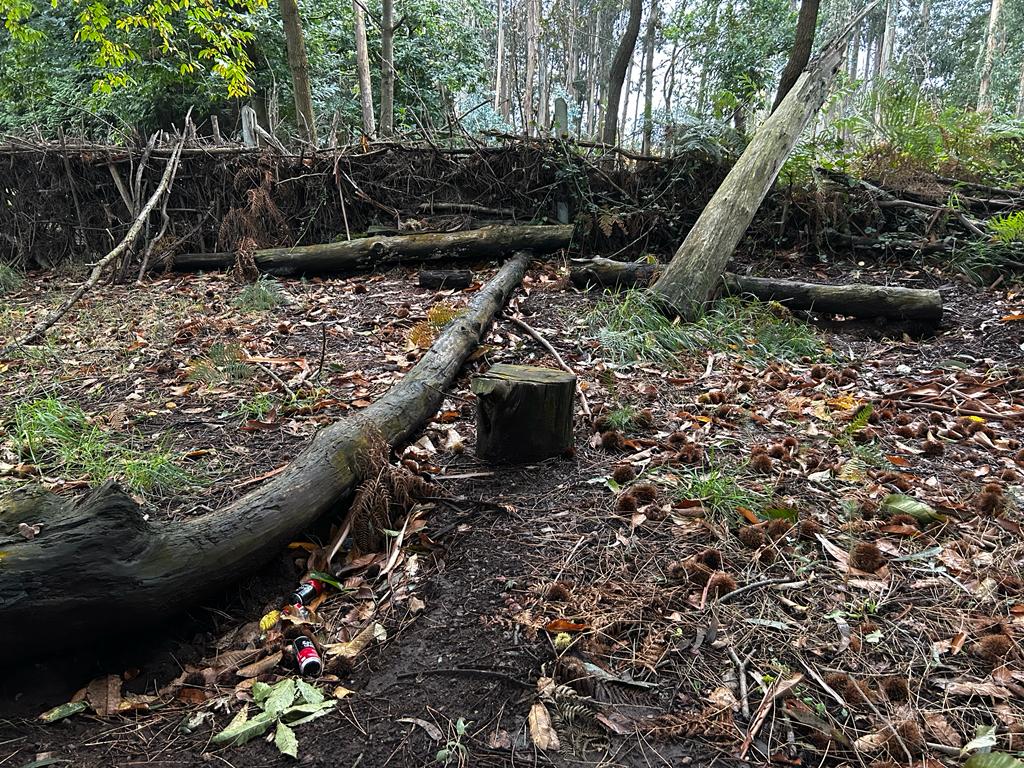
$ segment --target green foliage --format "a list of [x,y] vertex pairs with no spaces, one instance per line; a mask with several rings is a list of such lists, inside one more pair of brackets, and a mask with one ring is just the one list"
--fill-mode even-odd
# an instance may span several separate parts
[[459,765],[463,765],[468,755],[468,749],[461,743],[468,730],[468,723],[460,716],[453,725],[453,732],[443,748],[438,751],[435,757],[435,762],[447,765],[454,761]]
[[683,324],[667,319],[646,291],[633,289],[620,294],[608,296],[597,305],[589,317],[589,327],[616,363],[625,363],[645,360],[666,364],[674,362],[679,353],[704,354],[708,350],[732,353],[758,364],[764,364],[772,360],[794,360],[808,355],[819,356],[823,354],[823,343],[812,327],[793,318],[787,309],[774,302],[765,303],[729,297],[718,302],[693,323]]
[[282,754],[297,758],[298,741],[293,729],[300,725],[329,714],[336,707],[337,699],[327,699],[320,690],[304,681],[285,678],[272,685],[257,681],[252,688],[254,702],[259,710],[255,716],[249,718],[249,705],[245,704],[224,730],[212,737],[212,744],[235,746],[241,745],[264,734],[271,728],[275,728],[274,743]]
[[609,429],[613,429],[621,431],[629,431],[637,422],[637,412],[635,408],[627,405],[613,410],[606,414],[603,418]]
[[264,311],[273,309],[286,303],[287,299],[278,282],[272,278],[261,276],[258,280],[246,286],[232,301],[233,306],[246,311]]
[[15,292],[21,288],[24,282],[24,277],[22,273],[13,267],[0,262],[0,296]]
[[[1013,213],[1002,215],[998,215],[988,220],[987,224],[995,239],[1001,243],[1024,242],[1024,211],[1018,211]],[[2,285],[2,277],[0,277],[0,285]]]
[[167,491],[187,485],[191,480],[190,476],[175,464],[171,453],[165,450],[141,450],[130,443],[139,441],[140,437],[117,435],[96,425],[81,409],[52,398],[43,398],[15,406],[12,434],[16,450],[33,463],[68,477],[84,477],[95,483],[111,478],[118,479],[131,489],[139,492],[152,490]]
[[263,421],[276,408],[278,404],[274,396],[269,393],[258,393],[251,398],[242,400],[238,405],[237,412],[242,418]]

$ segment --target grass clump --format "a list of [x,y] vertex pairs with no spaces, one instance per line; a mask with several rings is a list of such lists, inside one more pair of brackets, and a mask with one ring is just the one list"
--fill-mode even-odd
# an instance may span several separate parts
[[646,291],[634,289],[615,296],[608,296],[597,305],[589,318],[589,324],[595,336],[616,364],[644,361],[672,364],[680,353],[703,354],[708,351],[732,353],[761,365],[773,360],[793,360],[808,356],[821,356],[825,352],[822,340],[812,327],[795,319],[787,309],[774,302],[767,303],[731,298],[720,300],[694,322],[685,324],[666,318]]
[[164,450],[141,451],[93,423],[80,408],[50,397],[19,404],[15,407],[13,421],[13,439],[16,450],[34,464],[68,477],[84,477],[94,483],[109,479],[117,479],[130,489],[138,492],[171,490],[188,484],[192,477],[175,464],[171,452]]
[[24,276],[20,271],[4,263],[0,263],[0,295],[12,293],[20,289],[24,283]]
[[265,311],[273,309],[286,303],[287,299],[279,284],[272,278],[262,276],[254,282],[248,285],[232,300],[232,305],[244,311]]
[[715,514],[722,515],[734,514],[739,506],[755,512],[764,506],[766,500],[764,495],[745,488],[739,484],[735,478],[718,467],[702,471],[686,472],[673,472],[669,477],[672,484],[672,495],[675,500],[692,499],[700,500],[706,509]]

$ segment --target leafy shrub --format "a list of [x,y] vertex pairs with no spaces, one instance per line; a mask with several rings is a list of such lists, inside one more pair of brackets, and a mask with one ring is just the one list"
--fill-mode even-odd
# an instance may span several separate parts
[[12,293],[20,289],[24,282],[24,277],[20,271],[6,264],[0,263],[0,295]]

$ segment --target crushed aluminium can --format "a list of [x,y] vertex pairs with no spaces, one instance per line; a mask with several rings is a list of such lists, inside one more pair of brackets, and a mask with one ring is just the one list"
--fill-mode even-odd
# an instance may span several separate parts
[[324,586],[322,582],[312,579],[302,582],[296,590],[289,597],[288,604],[293,605],[307,605],[324,591]]

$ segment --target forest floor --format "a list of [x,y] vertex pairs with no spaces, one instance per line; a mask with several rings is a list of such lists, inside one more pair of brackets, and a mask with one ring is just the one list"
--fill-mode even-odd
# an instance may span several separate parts
[[[562,267],[537,262],[507,311],[541,332],[575,370],[605,436],[578,413],[575,455],[524,467],[491,467],[474,458],[474,409],[468,377],[496,362],[554,365],[547,352],[509,320],[499,320],[435,420],[402,455],[436,487],[398,526],[404,547],[347,565],[302,631],[315,635],[330,663],[319,690],[340,702],[296,729],[299,764],[312,766],[559,765],[643,766],[723,763],[955,765],[976,749],[1024,750],[1024,539],[1022,533],[1024,291],[980,290],[937,270],[807,263],[782,255],[753,265],[756,274],[942,288],[948,312],[938,332],[911,336],[899,327],[760,311],[756,336],[724,318],[685,340],[693,351],[662,357],[651,332],[599,337],[594,311],[603,297],[567,288]],[[409,270],[336,280],[280,280],[275,288],[245,289],[221,275],[170,275],[137,287],[101,287],[24,359],[0,363],[0,490],[39,480],[61,492],[78,493],[100,474],[118,475],[167,523],[223,505],[281,469],[319,427],[373,401],[413,364],[439,327],[472,293],[422,291]],[[0,677],[0,766],[276,766],[290,763],[266,737],[233,747],[210,742],[259,692],[255,681],[274,683],[295,676],[278,655],[282,629],[257,626],[302,577],[306,553],[329,539],[333,520],[263,571],[154,635],[99,650],[81,647],[57,661],[36,661],[30,640]],[[73,290],[66,276],[35,276],[0,307],[0,338],[28,326],[27,316]],[[92,709],[50,724],[40,713],[84,694]],[[638,349],[646,362],[623,360]]]

